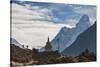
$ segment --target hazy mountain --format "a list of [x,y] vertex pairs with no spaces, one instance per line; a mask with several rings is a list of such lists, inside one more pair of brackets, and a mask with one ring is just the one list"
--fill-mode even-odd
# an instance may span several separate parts
[[[88,16],[87,15],[83,15],[80,19],[75,28],[70,29],[65,27],[63,27],[52,41],[53,42],[51,42],[54,49],[58,50],[58,47],[59,47],[60,53],[62,51],[69,46],[75,41],[79,34],[86,30],[89,26],[90,28],[90,21]],[[59,45],[59,46],[58,46],[58,45]]]
[[10,38],[10,44],[14,44],[14,45],[19,47],[22,48],[22,46],[16,39],[12,38]]
[[80,53],[86,49],[87,49],[92,52],[96,53],[96,22],[95,24],[82,33],[80,34],[74,43],[63,51],[63,54],[69,56],[76,56],[80,54]]

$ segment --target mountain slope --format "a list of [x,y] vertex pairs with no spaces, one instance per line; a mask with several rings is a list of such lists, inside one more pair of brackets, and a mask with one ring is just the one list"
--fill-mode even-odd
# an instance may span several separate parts
[[58,44],[59,46],[59,51],[61,52],[62,51],[73,43],[76,39],[80,33],[81,33],[89,27],[90,27],[90,21],[88,16],[87,15],[83,15],[79,21],[79,22],[76,26],[75,28],[69,29],[70,28],[63,27],[52,41],[53,42],[51,42],[54,49],[58,50]]
[[22,46],[16,39],[12,38],[10,38],[10,44],[14,44],[19,47],[22,48]]
[[[10,49],[11,47],[10,52],[11,52],[10,55],[10,60],[11,66],[15,65],[16,66],[20,65],[21,63],[21,65],[27,63],[30,63],[28,62],[33,61],[33,54],[32,50],[28,49],[23,49],[19,47],[14,44],[10,44]],[[31,62],[30,64],[32,64]],[[15,62],[15,63],[14,64],[14,62]],[[27,64],[27,65],[28,65],[29,64]]]
[[80,54],[80,53],[86,49],[87,49],[92,52],[96,53],[96,22],[95,24],[86,30],[86,31],[79,35],[75,42],[70,46],[63,51],[63,54],[69,56],[76,56]]

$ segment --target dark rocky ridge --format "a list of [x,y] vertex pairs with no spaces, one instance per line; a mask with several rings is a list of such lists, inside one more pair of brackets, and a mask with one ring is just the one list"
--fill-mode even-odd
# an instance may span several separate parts
[[67,48],[62,52],[64,55],[71,56],[77,56],[78,55],[83,51],[87,49],[90,51],[95,53],[96,55],[96,21],[95,24],[86,30],[85,32],[81,33],[73,44]]

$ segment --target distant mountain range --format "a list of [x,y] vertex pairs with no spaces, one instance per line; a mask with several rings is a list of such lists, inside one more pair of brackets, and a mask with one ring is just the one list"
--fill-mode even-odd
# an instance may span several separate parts
[[[83,15],[77,24],[75,28],[70,29],[65,27],[61,28],[61,29],[54,39],[53,39],[51,43],[52,43],[53,49],[58,50],[61,52],[66,48],[72,44],[76,39],[80,33],[84,32],[86,29],[90,27],[90,21],[88,16],[87,15]],[[58,48],[59,46],[59,50]]]
[[67,56],[77,56],[78,55],[83,51],[87,49],[92,52],[96,53],[96,21],[95,24],[82,33],[80,34],[73,44],[65,49],[62,53]]

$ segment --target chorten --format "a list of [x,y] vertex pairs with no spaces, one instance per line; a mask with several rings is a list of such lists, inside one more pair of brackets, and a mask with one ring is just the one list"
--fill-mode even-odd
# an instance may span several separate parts
[[48,39],[46,43],[45,50],[46,51],[52,51],[51,41],[50,43],[49,38],[48,36]]

